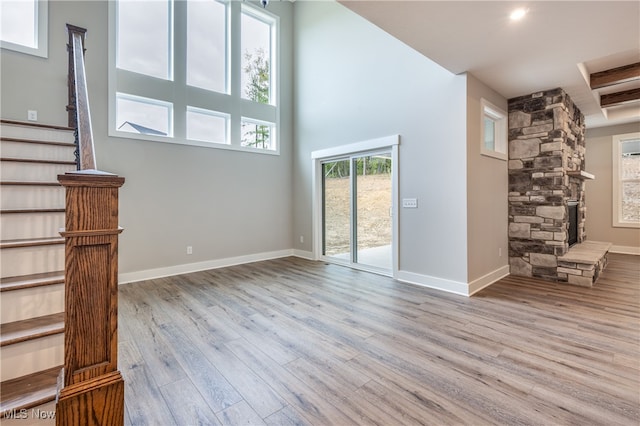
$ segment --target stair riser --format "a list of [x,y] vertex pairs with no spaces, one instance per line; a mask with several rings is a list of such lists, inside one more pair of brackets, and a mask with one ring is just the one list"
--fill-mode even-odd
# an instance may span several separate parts
[[6,158],[18,158],[38,160],[63,161],[75,161],[74,151],[74,147],[50,145],[9,141],[2,141],[0,145],[1,147],[2,156]]
[[18,290],[2,292],[0,303],[2,310],[0,314],[2,324],[57,313],[64,311],[64,283],[42,287],[28,288]]
[[0,127],[0,136],[7,138],[17,138],[30,140],[34,140],[58,142],[65,142],[74,143],[74,136],[72,131],[66,130],[60,130],[52,129],[21,126],[6,124],[2,124]]
[[57,208],[65,208],[65,189],[61,186],[24,186],[4,185],[0,190],[1,203],[2,209],[34,209]]
[[4,240],[46,238],[51,237],[60,237],[59,230],[64,227],[65,221],[65,215],[63,211],[58,213],[32,213],[6,214],[0,215],[0,238]]
[[75,165],[45,164],[47,163],[25,163],[9,161],[3,161],[0,173],[0,179],[4,181],[23,182],[50,182],[59,175],[67,172],[76,170]]
[[0,376],[2,381],[8,380],[60,365],[64,363],[64,334],[58,334],[56,335],[48,336],[33,340],[3,347],[2,350],[2,367]]
[[17,276],[55,271],[64,270],[64,244],[58,244],[58,245],[40,246],[2,249],[2,257],[0,262],[2,270],[1,274],[3,278]]

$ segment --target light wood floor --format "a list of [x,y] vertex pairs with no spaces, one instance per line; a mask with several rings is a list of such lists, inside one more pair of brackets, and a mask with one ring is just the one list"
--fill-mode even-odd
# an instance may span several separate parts
[[281,259],[120,286],[119,365],[126,382],[127,425],[263,424],[344,425],[362,424],[393,425],[432,424],[638,425],[640,417],[640,263],[638,257],[612,254],[607,268],[594,288],[584,288],[513,277],[506,278],[470,298],[395,282],[389,278],[295,258]]

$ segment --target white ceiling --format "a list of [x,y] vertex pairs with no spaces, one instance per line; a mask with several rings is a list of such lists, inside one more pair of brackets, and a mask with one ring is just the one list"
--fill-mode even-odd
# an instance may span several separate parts
[[[469,72],[507,99],[557,87],[564,88],[585,116],[588,128],[597,127],[640,120],[640,106],[638,102],[604,112],[599,108],[599,95],[591,91],[588,84],[588,74],[640,61],[640,1],[391,1],[341,1],[341,3],[453,73]],[[511,21],[509,16],[513,9],[523,6],[529,10],[521,21]],[[604,93],[638,87],[638,82],[614,90],[610,88]]]

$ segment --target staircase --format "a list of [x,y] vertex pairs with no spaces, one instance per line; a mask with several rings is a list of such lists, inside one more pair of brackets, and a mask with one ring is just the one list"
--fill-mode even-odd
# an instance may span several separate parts
[[0,275],[0,320],[0,381],[0,417],[14,410],[38,406],[55,398],[57,376],[64,362],[64,240],[59,233],[65,222],[65,190],[57,181],[57,175],[76,169],[74,153],[75,148],[73,132],[70,128],[0,120],[0,153],[1,157],[0,186],[1,197],[0,208]]

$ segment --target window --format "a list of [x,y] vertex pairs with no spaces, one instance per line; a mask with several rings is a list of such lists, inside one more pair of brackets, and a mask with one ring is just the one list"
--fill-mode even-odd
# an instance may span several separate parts
[[492,157],[504,160],[508,160],[507,151],[507,116],[505,112],[499,108],[484,99],[481,99],[482,116],[481,127],[481,154]]
[[277,58],[278,16],[245,3],[220,0],[158,0],[150,2],[143,0],[119,0],[110,4],[110,24],[114,30],[110,45],[110,78],[109,131],[111,136],[276,154],[279,150],[276,136],[279,119],[277,84]]
[[615,135],[613,138],[613,174],[612,178],[613,184],[613,227],[640,227],[640,133],[631,133],[629,134]]
[[0,39],[2,48],[46,58],[48,54],[47,44],[48,0],[2,0],[0,3]]

